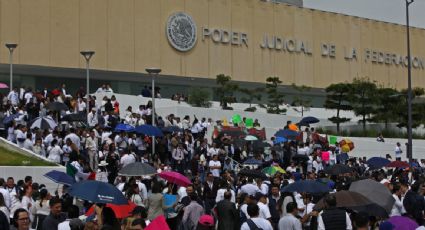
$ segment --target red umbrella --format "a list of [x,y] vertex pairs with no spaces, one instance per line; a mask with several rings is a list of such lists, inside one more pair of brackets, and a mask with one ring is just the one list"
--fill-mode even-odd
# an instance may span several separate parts
[[5,89],[9,88],[7,84],[3,83],[0,83],[0,89]]
[[[125,205],[106,204],[106,207],[110,207],[114,212],[117,218],[121,219],[130,216],[130,214],[137,205],[130,201],[129,202],[129,203]],[[94,214],[94,205],[90,207],[90,209],[84,214],[87,216]]]
[[57,96],[61,94],[61,91],[58,89],[53,89],[55,90],[51,90],[53,91],[51,92],[53,96]]
[[385,166],[387,167],[402,168],[406,168],[411,166],[406,162],[404,161],[394,161]]
[[168,225],[164,216],[162,215],[159,216],[153,220],[152,221],[145,229],[146,230],[170,230],[169,226]]
[[191,182],[187,177],[177,172],[169,171],[167,172],[162,172],[159,174],[158,175],[162,178],[166,180],[171,183],[186,187],[187,186],[191,184]]

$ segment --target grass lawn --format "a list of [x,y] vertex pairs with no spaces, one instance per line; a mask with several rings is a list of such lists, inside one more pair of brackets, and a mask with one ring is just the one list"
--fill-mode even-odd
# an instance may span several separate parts
[[0,146],[0,166],[55,166],[57,165],[51,163],[34,157],[30,157],[14,151],[11,151]]

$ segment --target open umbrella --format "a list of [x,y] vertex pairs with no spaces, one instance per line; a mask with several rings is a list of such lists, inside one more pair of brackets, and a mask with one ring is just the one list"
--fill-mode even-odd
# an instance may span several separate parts
[[47,172],[44,176],[56,183],[61,184],[68,185],[70,186],[75,183],[75,179],[64,172],[54,170]]
[[69,192],[70,195],[81,199],[89,201],[93,203],[101,203],[124,204],[128,204],[128,200],[124,196],[121,191],[114,186],[108,183],[92,180],[85,180],[74,184],[70,187]]
[[132,126],[128,124],[125,124],[121,123],[117,125],[114,130],[116,132],[134,132],[135,128]]
[[46,129],[54,129],[57,125],[55,121],[51,118],[47,117],[39,117],[31,121],[30,129],[38,128],[41,129],[45,130]]
[[402,161],[393,161],[391,162],[390,163],[386,165],[386,167],[401,168],[407,168],[411,166],[406,162]]
[[240,170],[238,174],[241,176],[244,176],[254,178],[267,179],[267,176],[262,172],[258,170],[247,169],[243,169],[241,170]]
[[349,167],[348,165],[340,164],[336,164],[334,165],[329,167],[324,170],[325,172],[326,173],[330,175],[338,175],[347,173],[351,173],[353,172],[353,168]]
[[278,166],[269,166],[271,167],[267,167],[263,169],[262,168],[262,172],[271,176],[272,176],[279,172],[283,174],[287,172],[286,171],[280,167]]
[[254,141],[258,140],[258,138],[254,136],[250,135],[247,135],[244,139],[244,140],[249,141]]
[[14,113],[16,114],[12,114],[8,116],[3,119],[3,123],[4,125],[8,124],[14,120],[15,119],[22,115],[21,113]]
[[161,215],[152,220],[152,222],[145,228],[143,229],[147,230],[170,230],[169,226],[168,225],[164,216],[162,215]]
[[303,118],[297,123],[301,126],[309,126],[307,125],[312,124],[320,122],[320,120],[315,117],[309,116]]
[[136,162],[128,164],[119,171],[119,175],[126,176],[135,176],[152,175],[157,173],[155,169],[155,168],[148,164],[139,162]]
[[[129,200],[128,204],[119,205],[113,204],[106,204],[106,207],[110,207],[114,212],[116,217],[120,219],[126,218],[127,217],[131,215],[131,213],[133,210],[137,205],[130,201]],[[87,216],[91,216],[93,213],[94,215],[94,206],[93,204],[85,214]]]
[[283,143],[288,141],[288,139],[284,137],[276,137],[274,141],[273,140],[273,144],[278,144]]
[[299,127],[295,124],[292,123],[288,125],[288,129],[294,131],[298,132],[299,131]]
[[177,172],[169,171],[165,172],[161,172],[158,176],[166,180],[171,183],[186,187],[187,186],[191,184],[191,181],[185,176]]
[[64,110],[64,111],[69,109],[67,105],[63,103],[59,102],[52,102],[47,105],[47,109],[51,111],[60,111]]
[[140,126],[136,126],[135,131],[137,133],[143,134],[149,136],[151,136],[162,137],[163,135],[162,131],[158,128],[154,126],[150,125],[142,125]]
[[287,139],[293,140],[300,134],[297,132],[292,130],[286,129],[282,130],[280,130],[276,132],[274,136],[279,137],[283,137]]
[[[374,203],[366,197],[359,193],[350,191],[342,190],[340,191],[332,194],[334,195],[336,199],[337,207],[348,207],[363,206],[368,205]],[[321,210],[325,208],[325,202],[323,197],[322,199],[318,201],[316,205],[314,207],[315,210]]]
[[246,160],[242,163],[244,164],[253,165],[260,165],[264,163],[260,160],[258,160],[254,158],[250,158]]
[[296,192],[300,193],[304,192],[313,194],[326,193],[330,191],[330,189],[325,185],[319,182],[311,180],[300,180],[286,186],[282,188],[282,192]]
[[369,159],[368,158],[367,162],[366,162],[370,169],[379,169],[389,164],[391,162],[388,159],[380,157],[373,157]]
[[418,228],[419,226],[416,222],[408,217],[402,216],[394,216],[390,218],[387,221],[393,225],[395,227],[392,229],[401,230],[414,230]]
[[87,121],[87,117],[85,115],[78,113],[71,113],[73,114],[68,114],[63,116],[61,120],[63,121],[74,122],[85,122]]
[[4,83],[0,83],[0,89],[6,89],[10,87],[8,85]]
[[386,186],[380,183],[370,179],[364,179],[366,180],[361,180],[353,182],[350,186],[349,191],[357,192],[363,195],[385,209],[388,213],[390,213],[392,208],[395,201],[391,193]]

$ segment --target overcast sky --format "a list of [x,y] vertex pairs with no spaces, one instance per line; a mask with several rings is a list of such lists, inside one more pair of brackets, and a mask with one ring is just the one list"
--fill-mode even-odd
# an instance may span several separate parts
[[[406,25],[405,0],[304,0],[304,7],[328,11],[341,13],[349,15],[353,15],[373,19]],[[416,1],[409,6],[410,13],[410,25],[416,27],[425,28],[425,0],[414,0]]]

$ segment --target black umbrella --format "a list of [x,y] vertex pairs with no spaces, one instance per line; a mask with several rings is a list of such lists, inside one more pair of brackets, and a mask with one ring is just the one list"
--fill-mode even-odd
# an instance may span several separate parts
[[267,179],[266,173],[265,175],[263,172],[256,170],[247,169],[243,169],[237,173],[241,176],[244,176],[254,178]]
[[338,175],[348,173],[352,173],[354,169],[346,165],[342,164],[336,164],[334,165],[329,167],[324,170],[325,172],[326,173],[332,175]]
[[38,128],[41,129],[52,129],[56,127],[57,125],[55,121],[51,118],[47,117],[39,117],[35,119],[30,123],[30,129]]
[[313,194],[326,193],[330,191],[329,187],[328,186],[316,181],[310,180],[300,180],[286,186],[282,188],[281,192],[296,192],[300,193],[304,192]]
[[129,164],[121,169],[119,172],[119,175],[126,176],[135,176],[152,175],[157,173],[155,169],[155,168],[148,164],[139,162],[135,162],[130,164]]
[[87,120],[86,116],[82,114],[77,113],[79,114],[71,113],[73,114],[68,114],[63,116],[61,120],[63,121],[74,122],[86,122]]
[[48,104],[47,109],[51,111],[58,111],[67,110],[69,109],[67,105],[63,103],[59,102],[53,102]]
[[[381,207],[363,195],[359,193],[350,191],[342,190],[341,191],[334,193],[337,202],[337,207],[343,208],[347,208],[359,212],[365,212],[372,216],[383,217],[388,217],[388,213]],[[325,203],[324,198],[317,202],[313,209],[316,210],[321,210],[325,208]]]
[[308,126],[310,124],[317,123],[321,121],[315,117],[309,116],[302,118],[299,122],[298,124],[301,126]]
[[391,193],[386,186],[376,181],[369,179],[364,179],[366,180],[362,180],[351,183],[350,188],[349,190],[352,191],[357,192],[365,196],[372,201],[382,207],[388,212],[386,213],[390,213],[394,203],[395,203],[395,199],[393,197]]

